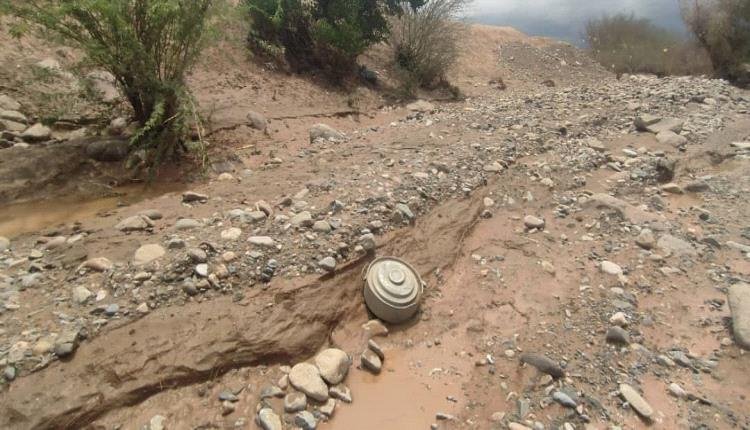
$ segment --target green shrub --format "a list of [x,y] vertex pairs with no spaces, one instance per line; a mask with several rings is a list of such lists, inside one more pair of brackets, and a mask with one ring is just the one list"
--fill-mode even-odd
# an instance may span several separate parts
[[[384,40],[388,34],[388,26],[387,15],[400,10],[395,0],[245,0],[252,22],[249,40],[253,46],[267,53],[273,50],[268,47],[275,46],[283,49],[285,59],[296,70],[318,69],[333,77],[341,77],[355,72],[356,58],[369,47]],[[422,0],[411,0],[414,5],[420,5]]]
[[422,87],[432,87],[445,81],[447,73],[457,60],[459,55],[459,46],[464,26],[457,20],[472,0],[431,0],[417,7],[407,4],[401,5],[401,13],[392,19],[392,30],[389,42],[392,49],[396,66],[412,77],[408,80]]
[[191,111],[188,91],[185,84],[186,73],[194,64],[203,47],[209,19],[217,0],[29,0],[19,1],[3,0],[5,8],[13,14],[81,50],[89,63],[111,73],[133,110],[133,117],[142,125],[131,141],[131,149],[140,155],[142,162],[153,167],[169,157],[178,154],[187,131],[187,124]]
[[750,83],[750,69],[748,65],[750,61],[750,0],[682,0],[683,18],[696,39],[708,52],[714,68],[719,76],[745,84]]
[[585,31],[586,39],[592,56],[601,64],[616,73],[649,73],[659,75],[682,75],[711,73],[711,67],[704,51],[679,35],[654,25],[650,20],[629,15],[619,14],[591,20],[587,23]]

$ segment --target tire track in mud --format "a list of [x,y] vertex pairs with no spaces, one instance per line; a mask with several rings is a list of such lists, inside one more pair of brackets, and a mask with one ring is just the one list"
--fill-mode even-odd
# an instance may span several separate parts
[[[55,363],[44,370],[19,379],[0,395],[0,428],[49,430],[82,428],[111,411],[137,404],[162,391],[204,382],[234,369],[264,364],[295,363],[308,358],[327,342],[333,329],[348,317],[366,312],[361,292],[361,273],[372,256],[367,256],[346,265],[333,276],[326,276],[300,286],[280,285],[258,295],[247,306],[241,306],[224,297],[209,302],[189,304],[181,308],[160,309],[141,319],[102,334],[81,346],[71,361]],[[469,199],[449,200],[434,208],[413,226],[396,231],[383,238],[377,253],[406,258],[429,280],[436,269],[448,269],[460,255],[464,238],[472,231],[478,221],[482,204],[481,187]]]

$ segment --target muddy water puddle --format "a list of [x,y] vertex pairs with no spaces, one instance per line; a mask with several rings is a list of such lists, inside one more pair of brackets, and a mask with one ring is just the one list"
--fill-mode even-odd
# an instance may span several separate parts
[[110,211],[119,207],[158,197],[165,194],[183,190],[186,186],[181,183],[162,183],[149,186],[138,184],[119,187],[113,190],[113,195],[94,199],[67,198],[51,199],[10,205],[0,208],[0,236],[11,238],[63,224],[79,221],[94,217],[100,213]]

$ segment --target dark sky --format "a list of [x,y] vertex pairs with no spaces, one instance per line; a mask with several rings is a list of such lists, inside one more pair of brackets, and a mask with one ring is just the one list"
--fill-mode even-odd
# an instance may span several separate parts
[[473,9],[470,15],[470,20],[482,23],[514,27],[528,34],[553,37],[577,44],[582,44],[581,35],[586,21],[607,14],[622,12],[648,18],[660,26],[679,31],[684,31],[679,10],[679,0],[474,0]]

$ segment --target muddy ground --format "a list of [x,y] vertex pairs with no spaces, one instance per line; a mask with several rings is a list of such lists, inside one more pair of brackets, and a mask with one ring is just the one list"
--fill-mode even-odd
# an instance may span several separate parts
[[[0,254],[0,363],[5,371],[0,393],[0,427],[16,429],[254,429],[260,407],[272,408],[288,428],[295,428],[295,414],[285,414],[281,398],[260,398],[273,385],[288,394],[296,390],[284,382],[289,369],[331,346],[345,351],[354,360],[345,381],[354,402],[337,401],[331,417],[323,403],[308,402],[320,429],[481,429],[750,428],[748,357],[736,325],[741,311],[729,308],[727,291],[750,280],[749,153],[738,143],[750,141],[750,94],[719,81],[700,78],[625,77],[619,81],[570,46],[524,36],[510,30],[475,27],[454,79],[469,97],[461,102],[436,102],[422,109],[388,105],[370,88],[359,114],[350,114],[350,98],[301,77],[279,74],[255,64],[238,73],[226,65],[249,62],[238,49],[213,58],[191,78],[202,106],[215,106],[213,142],[222,158],[205,182],[165,185],[143,196],[140,188],[117,188],[105,199],[79,201],[81,194],[0,209],[0,234],[10,238],[9,249]],[[419,315],[406,325],[388,327],[388,334],[363,329],[371,319],[362,296],[362,271],[374,257],[393,254],[412,263],[428,285]],[[679,119],[678,137],[638,131],[635,118]],[[362,369],[360,356],[372,336],[386,354],[379,376]],[[308,129],[321,121],[345,133],[341,139],[310,142]],[[245,118],[250,109],[270,119],[268,134],[252,129]],[[165,253],[139,265],[135,254],[145,245],[158,245]],[[528,353],[549,357],[555,370],[546,373],[528,362]],[[622,383],[634,388],[650,411],[625,394]],[[328,274],[319,262],[332,255],[337,267]],[[247,240],[260,235],[274,241],[270,248]],[[374,233],[376,248],[368,251],[367,234]],[[497,77],[503,77],[508,89],[497,89]],[[85,171],[98,184],[105,176]],[[201,194],[196,200],[182,194],[188,190]]]

